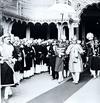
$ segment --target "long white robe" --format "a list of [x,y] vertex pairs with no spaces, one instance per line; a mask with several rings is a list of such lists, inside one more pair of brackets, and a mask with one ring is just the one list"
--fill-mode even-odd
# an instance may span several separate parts
[[83,70],[83,63],[82,62],[81,53],[83,53],[83,49],[82,49],[81,45],[77,44],[73,44],[69,45],[69,46],[66,51],[66,54],[69,54],[69,68],[70,72],[82,72]]

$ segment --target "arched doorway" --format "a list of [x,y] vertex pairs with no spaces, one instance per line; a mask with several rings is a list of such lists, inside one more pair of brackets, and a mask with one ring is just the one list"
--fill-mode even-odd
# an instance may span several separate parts
[[43,23],[41,29],[42,39],[47,40],[49,36],[47,35],[49,34],[48,31],[48,23]]
[[70,39],[69,38],[69,32],[68,23],[66,22],[63,23],[63,28],[65,32],[66,40]]
[[17,36],[21,39],[25,38],[26,36],[26,22],[21,23],[21,21],[16,22],[15,20],[12,27],[11,33],[15,35],[13,36]]
[[79,39],[81,39],[82,41],[82,39],[86,40],[86,35],[88,32],[92,32],[94,35],[95,36],[99,39],[100,39],[100,3],[96,4],[96,3],[91,4],[93,5],[89,5],[85,8],[84,8],[82,13],[80,17],[81,21],[80,19],[79,32],[80,36],[79,34]]
[[50,39],[57,39],[58,37],[58,30],[56,24],[52,22],[52,23],[49,24],[49,29]]
[[38,21],[35,25],[34,30],[35,30],[34,34],[35,32],[34,37],[34,39],[38,39],[41,38],[41,34],[42,36],[41,31],[41,25]]
[[35,28],[34,30],[35,26],[34,23],[30,22],[29,24],[30,32],[30,38],[35,38]]

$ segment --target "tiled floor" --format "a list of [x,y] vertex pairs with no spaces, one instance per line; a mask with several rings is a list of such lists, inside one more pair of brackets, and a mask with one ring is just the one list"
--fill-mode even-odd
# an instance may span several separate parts
[[99,78],[93,79],[92,79],[84,86],[78,91],[74,94],[68,99],[63,103],[100,103],[100,76]]

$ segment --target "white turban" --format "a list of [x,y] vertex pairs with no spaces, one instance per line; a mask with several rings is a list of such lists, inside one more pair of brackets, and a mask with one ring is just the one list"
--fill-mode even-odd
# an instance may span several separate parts
[[93,40],[94,35],[92,34],[94,33],[88,33],[86,37],[88,40]]

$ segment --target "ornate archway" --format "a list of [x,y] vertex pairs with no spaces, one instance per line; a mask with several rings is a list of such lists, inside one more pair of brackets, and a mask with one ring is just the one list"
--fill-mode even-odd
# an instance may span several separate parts
[[87,7],[83,9],[80,16],[80,27],[79,25],[80,30],[79,28],[80,32],[79,38],[82,39],[86,40],[86,35],[88,32],[92,32],[99,40],[100,38],[100,18],[99,20],[100,16],[100,3],[92,3],[92,4],[85,6]]

